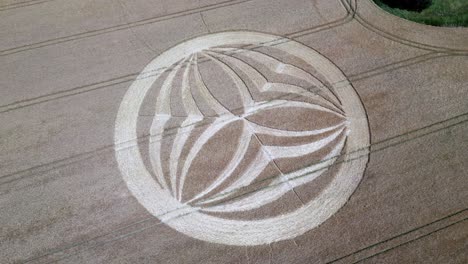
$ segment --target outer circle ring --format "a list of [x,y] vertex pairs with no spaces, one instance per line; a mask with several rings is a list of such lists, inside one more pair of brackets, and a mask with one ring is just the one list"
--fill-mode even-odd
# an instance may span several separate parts
[[[280,37],[256,32],[237,31],[212,34],[195,38],[182,43],[166,51],[149,63],[133,83],[124,96],[117,115],[115,127],[115,153],[119,168],[130,191],[149,212],[174,229],[191,237],[210,242],[241,246],[266,244],[299,236],[323,223],[343,206],[358,186],[368,161],[369,129],[365,111],[359,98],[354,89],[340,70],[326,58],[310,48],[294,41]],[[290,54],[301,58],[311,65],[332,84],[336,84],[335,91],[340,99],[348,120],[350,132],[347,139],[346,156],[342,166],[332,181],[316,198],[295,211],[271,218],[251,221],[242,221],[219,218],[204,214],[177,201],[157,184],[143,163],[137,142],[137,122],[139,109],[148,91],[159,76],[155,72],[172,65],[181,59],[204,49],[220,45],[249,44],[264,45],[270,43]]]

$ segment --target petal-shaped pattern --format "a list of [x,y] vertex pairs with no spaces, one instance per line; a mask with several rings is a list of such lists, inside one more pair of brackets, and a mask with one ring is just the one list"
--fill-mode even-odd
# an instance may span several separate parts
[[241,162],[245,155],[248,149],[250,142],[252,136],[247,127],[244,126],[242,134],[239,139],[237,149],[228,165],[224,169],[219,175],[219,177],[214,180],[206,189],[202,191],[194,197],[190,201],[186,202],[189,203],[194,200],[198,199],[202,197],[217,187],[225,181],[231,175]]
[[[201,206],[204,211],[221,212],[228,212],[250,210],[265,205],[278,199],[287,192],[300,185],[310,182],[326,170],[327,166],[333,163],[344,145],[347,123],[343,113],[332,93],[313,93],[302,87],[290,84],[269,82],[265,76],[251,64],[236,57],[228,56],[219,52],[235,51],[235,49],[217,48],[212,51],[208,50],[195,54],[187,60],[179,62],[168,75],[161,88],[156,104],[156,114],[151,130],[150,150],[152,154],[151,161],[162,187],[170,192],[181,202],[185,183],[190,169],[198,155],[211,138],[233,121],[243,120],[244,126],[232,157],[222,170],[213,179],[209,179],[209,184],[185,203]],[[223,202],[227,198],[234,198],[239,190],[252,184],[268,165],[278,159],[301,157],[319,151],[340,138],[338,142],[327,156],[327,160],[300,170],[287,174],[280,173],[265,189],[230,202]],[[248,119],[263,111],[276,110],[282,111],[295,108],[305,110],[322,115],[326,113],[338,117],[338,123],[333,123],[328,126],[310,130],[293,130],[276,128],[254,122]],[[199,56],[203,56],[220,67],[234,83],[240,96],[244,110],[243,114],[237,116],[224,106],[211,92],[198,68]],[[169,157],[170,186],[165,182],[161,161],[161,138],[154,136],[162,133],[167,122],[171,119],[170,96],[175,76],[181,71],[183,63],[189,62],[183,72],[180,90],[182,108],[187,114],[180,127],[176,131]],[[270,145],[260,142],[260,149],[254,158],[237,178],[221,190],[213,192],[230,178],[247,153],[251,139],[257,140],[256,134],[287,138],[317,136],[313,141],[290,146]],[[272,57],[258,51],[241,50],[247,53],[253,59],[274,71],[307,81],[321,88],[325,88],[318,80],[300,68],[283,63]],[[293,100],[276,100],[261,102],[255,102],[250,91],[245,82],[237,71],[241,71],[244,76],[248,76],[259,93],[272,92],[305,96],[311,99],[311,103]],[[203,103],[218,115],[195,140],[184,159],[181,159],[182,152],[196,124],[205,118],[197,103]],[[195,88],[201,96],[196,102],[191,90]],[[223,204],[214,205],[217,201]],[[190,75],[194,77],[190,83]]]
[[286,64],[271,56],[265,54],[256,50],[243,49],[239,48],[213,48],[213,50],[224,52],[236,53],[254,60],[270,69],[272,71],[277,73],[282,74],[288,75],[296,78],[304,80],[311,84],[315,88],[323,94],[324,98],[333,103],[337,107],[342,108],[339,107],[340,103],[339,99],[331,91],[324,87],[323,83],[309,73],[300,68],[290,64]]
[[229,196],[234,194],[234,193],[242,188],[247,186],[251,184],[256,178],[266,167],[271,161],[268,156],[265,152],[260,150],[255,157],[251,162],[249,166],[239,178],[234,182],[223,190],[223,192],[215,195],[211,197],[197,203],[196,205],[201,205],[214,202],[225,198]]
[[[253,82],[259,92],[277,92],[285,94],[295,94],[307,97],[313,99],[321,105],[331,110],[336,111],[342,113],[341,108],[332,101],[332,99],[325,97],[319,93],[314,93],[302,87],[290,84],[282,83],[275,83],[269,82],[265,76],[251,65],[237,58],[220,53],[212,52],[206,52],[215,57],[220,57],[228,63],[233,65],[246,75],[250,77],[248,78]],[[298,73],[297,75],[302,75]]]
[[[367,119],[360,99],[341,71],[331,62],[309,47],[288,39],[267,34],[241,31],[210,34],[189,40],[166,51],[150,62],[132,84],[123,99],[117,115],[115,134],[115,145],[122,145],[115,154],[124,179],[130,191],[149,212],[171,227],[189,236],[209,242],[243,246],[266,244],[295,237],[321,224],[345,204],[361,179],[367,163],[368,146],[370,142]],[[139,149],[147,142],[137,140],[143,129],[149,127],[145,118],[140,118],[140,112],[148,112],[149,107],[156,107],[150,130],[148,154]],[[297,187],[314,187],[313,196],[301,196],[299,201],[288,197],[298,193]],[[356,149],[363,150],[358,160],[350,157]],[[275,201],[286,204],[278,208]],[[206,61],[202,72],[200,65]]]
[[188,154],[185,160],[180,176],[180,180],[179,182],[177,196],[180,201],[182,197],[182,191],[184,187],[185,181],[189,171],[189,169],[192,165],[193,161],[206,143],[217,133],[223,128],[236,120],[229,117],[222,116],[224,117],[217,118],[213,123],[209,125],[206,129],[195,142]]
[[[273,201],[281,197],[286,192],[299,185],[304,184],[314,179],[324,171],[323,168],[333,163],[343,146],[345,139],[346,122],[334,126],[316,131],[288,131],[270,128],[251,123],[250,121],[245,121],[251,134],[257,133],[260,127],[262,132],[267,134],[272,131],[275,136],[290,137],[295,137],[307,135],[316,135],[328,133],[329,135],[318,140],[306,144],[291,146],[274,146],[262,145],[261,150],[257,155],[255,159],[243,175],[230,185],[217,194],[197,202],[198,207],[206,204],[218,201],[230,196],[235,195],[235,191],[252,183],[255,179],[265,168],[268,163],[276,159],[304,156],[320,150],[339,138],[339,142],[335,148],[325,158],[329,161],[309,167],[305,170],[300,170],[296,172],[279,176],[268,189],[255,195],[255,203],[244,204],[241,206],[237,202],[216,206],[210,206],[204,207],[204,210],[229,212],[235,208],[242,210],[249,210]],[[275,108],[294,107],[301,107],[316,110],[323,108],[305,103],[286,101],[277,101],[273,102],[265,103],[255,107],[256,111],[245,113],[246,117],[262,110]],[[217,186],[227,179],[225,176],[219,178]],[[306,174],[307,176],[300,179],[294,179],[297,175]],[[200,195],[193,199],[194,201],[202,196]],[[260,200],[268,196],[268,199]],[[286,186],[277,187],[280,185],[288,185]],[[251,198],[246,198],[245,202]],[[207,193],[203,191],[203,195]]]
[[234,82],[237,88],[241,98],[244,108],[248,108],[255,104],[251,94],[249,90],[243,81],[236,72],[232,69],[225,63],[217,59],[206,53],[203,53],[203,55],[221,67]]
[[195,89],[197,89],[200,93],[201,94],[205,104],[207,104],[209,108],[210,108],[219,115],[223,114],[224,115],[232,115],[230,111],[221,104],[213,95],[206,86],[205,82],[204,82],[198,67],[198,55],[199,54],[195,55],[194,71],[195,83]]
[[328,144],[336,139],[344,129],[343,127],[329,136],[319,140],[307,144],[290,146],[264,146],[265,150],[271,157],[273,159],[285,158],[286,157],[290,158],[302,156],[315,152],[323,148]]
[[260,190],[256,189],[254,192],[246,194],[241,194],[241,197],[236,197],[234,192],[227,192],[214,197],[210,200],[204,201],[200,204],[211,202],[227,198],[228,197],[232,198],[226,202],[222,202],[219,204],[200,208],[201,210],[209,212],[231,212],[246,211],[255,209],[275,201],[294,188],[312,181],[315,179],[328,169],[337,159],[344,144],[344,136],[342,133],[342,139],[338,145],[327,156],[324,160],[306,168],[287,174],[281,175],[274,180],[266,187]]

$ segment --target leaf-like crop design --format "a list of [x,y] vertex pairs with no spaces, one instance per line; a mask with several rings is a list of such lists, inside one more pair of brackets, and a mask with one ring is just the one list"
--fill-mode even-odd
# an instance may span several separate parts
[[[116,120],[115,131],[116,158],[123,178],[131,192],[149,212],[171,227],[189,236],[206,241],[231,245],[260,245],[293,238],[319,226],[344,205],[360,182],[368,160],[369,130],[364,108],[356,92],[341,71],[330,61],[309,47],[282,37],[254,32],[238,31],[209,34],[186,41],[166,51],[150,62],[132,84],[122,100]],[[149,142],[139,136],[145,134],[150,133]]]
[[[251,210],[275,201],[294,188],[314,180],[333,164],[343,148],[347,133],[347,121],[338,99],[325,85],[309,73],[293,65],[284,63],[273,57],[258,51],[225,47],[204,50],[174,65],[161,86],[156,103],[156,112],[151,128],[150,152],[152,165],[161,187],[177,199],[203,211],[212,212],[231,212]],[[242,127],[235,151],[223,169],[217,172],[215,179],[208,179],[209,185],[192,197],[186,198],[183,193],[191,167],[207,142],[227,126],[234,122]],[[281,172],[262,190],[236,198],[240,190],[256,182],[257,177],[270,164],[277,160],[305,156],[320,151],[333,144],[321,161],[311,166],[287,173]],[[251,118],[263,112],[290,111],[295,110],[305,111],[316,119],[334,117],[335,121],[324,127],[305,130],[281,129],[254,122]],[[241,113],[234,113],[215,97],[206,83],[199,68],[199,64],[210,62],[221,70],[234,85],[241,101]],[[174,89],[180,89],[181,107],[186,114],[173,140],[169,159],[163,159],[161,155],[161,135],[167,123],[171,118],[170,101]],[[261,142],[255,157],[235,180],[225,184],[244,159],[252,140],[258,140],[259,135],[286,138],[301,138],[314,136],[314,140],[297,145],[289,146],[268,145]],[[299,79],[309,86],[303,87],[294,84],[272,82],[255,66],[265,68],[272,72]],[[184,160],[181,156],[182,151],[193,131],[194,124],[208,118],[212,119],[205,129],[195,140]],[[277,96],[269,101],[256,101],[252,94],[267,94],[272,92]],[[217,114],[208,117],[203,114],[199,106],[201,103]],[[169,160],[169,177],[165,177],[162,164],[164,160]],[[257,64],[252,65],[239,57],[247,56]],[[286,95],[296,95],[297,98],[286,100],[281,98]],[[198,92],[202,96],[196,102],[193,92]],[[249,78],[252,83],[251,87],[247,87],[245,78]],[[176,76],[180,77],[179,86],[175,85]]]

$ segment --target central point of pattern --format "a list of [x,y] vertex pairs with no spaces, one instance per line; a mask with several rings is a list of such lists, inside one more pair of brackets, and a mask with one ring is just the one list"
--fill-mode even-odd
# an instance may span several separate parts
[[294,237],[322,223],[343,205],[359,182],[367,159],[366,152],[361,160],[351,159],[346,155],[353,149],[365,149],[368,143],[367,120],[361,104],[351,85],[336,67],[320,55],[309,48],[283,38],[251,32],[232,32],[209,35],[183,43],[158,57],[141,73],[124,98],[116,125],[116,144],[128,144],[140,134],[149,134],[149,141],[140,141],[132,147],[116,152],[121,170],[131,191],[150,212],[172,227],[188,235],[211,242],[238,245],[256,245]]

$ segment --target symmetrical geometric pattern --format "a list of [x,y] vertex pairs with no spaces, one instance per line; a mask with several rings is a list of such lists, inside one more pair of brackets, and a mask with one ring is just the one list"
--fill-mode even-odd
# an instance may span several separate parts
[[[308,47],[285,38],[253,32],[225,32],[199,37],[182,43],[160,55],[146,67],[127,92],[121,104],[116,123],[115,144],[123,147],[116,150],[116,155],[122,174],[131,192],[148,211],[173,228],[189,236],[210,242],[234,245],[258,245],[296,237],[321,224],[343,206],[357,186],[363,174],[368,158],[369,137],[367,120],[364,109],[354,90],[340,70],[324,57]],[[137,130],[142,126],[139,121],[142,108],[149,106],[153,113],[148,143],[138,143]],[[275,214],[263,214],[262,208],[283,204],[275,209]],[[302,197],[298,190],[314,190],[312,197]],[[287,194],[292,194],[300,204],[288,203]]]

